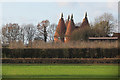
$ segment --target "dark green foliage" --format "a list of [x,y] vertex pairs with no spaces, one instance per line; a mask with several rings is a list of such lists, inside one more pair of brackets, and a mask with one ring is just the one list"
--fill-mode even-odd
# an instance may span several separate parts
[[50,64],[56,64],[54,63],[61,64],[78,64],[76,63],[85,64],[104,64],[102,63],[109,64],[116,64],[120,63],[120,59],[118,58],[100,58],[98,59],[94,58],[3,58],[2,61],[2,63],[35,63]]
[[2,57],[5,58],[112,58],[119,57],[120,55],[118,53],[119,48],[103,48],[105,49],[101,48],[67,48],[51,49],[36,49],[32,48],[26,49],[15,49],[3,48],[2,51]]

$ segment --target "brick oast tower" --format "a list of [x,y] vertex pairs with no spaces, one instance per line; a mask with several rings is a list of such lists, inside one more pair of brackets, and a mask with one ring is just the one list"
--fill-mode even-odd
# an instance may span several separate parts
[[69,15],[68,18],[66,22],[64,22],[63,15],[62,13],[61,16],[61,17],[58,23],[58,25],[56,29],[56,31],[54,37],[54,42],[69,42],[71,39],[71,35],[75,32],[80,29],[84,29],[90,27],[89,22],[87,17],[87,13],[86,11],[85,16],[81,24],[82,25],[76,26],[75,26],[73,18],[73,13],[71,16],[71,20]]
[[73,14],[72,13],[71,18],[68,23],[67,28],[65,35],[65,42],[69,42],[70,41],[70,37],[75,28],[75,26],[73,18]]
[[82,25],[81,23],[80,28],[83,28],[90,27],[87,16],[87,11],[85,14],[85,18],[83,20]]
[[64,21],[63,14],[62,12],[61,17],[59,20],[56,30],[54,37],[54,42],[64,42],[64,37],[66,29],[65,22]]

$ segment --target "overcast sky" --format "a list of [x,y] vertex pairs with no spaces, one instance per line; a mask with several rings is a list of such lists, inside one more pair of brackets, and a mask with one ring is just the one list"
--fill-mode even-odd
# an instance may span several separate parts
[[56,23],[57,24],[60,17],[60,13],[64,12],[63,13],[64,15],[64,19],[66,19],[68,15],[72,14],[74,15],[73,19],[74,18],[75,23],[80,22],[82,22],[84,15],[84,14],[87,10],[89,22],[94,22],[94,18],[101,15],[106,12],[108,13],[112,13],[115,19],[119,18],[118,17],[118,3],[116,2],[9,2],[5,2],[3,3],[2,4],[2,22],[3,24],[10,23],[17,23],[21,25],[22,24],[27,24],[31,23],[35,25],[37,25],[37,23],[47,19],[49,20],[51,24],[54,23]]

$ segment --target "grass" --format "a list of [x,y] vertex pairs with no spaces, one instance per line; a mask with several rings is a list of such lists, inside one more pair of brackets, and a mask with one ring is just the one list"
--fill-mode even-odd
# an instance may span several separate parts
[[42,65],[38,64],[3,64],[2,67],[2,72],[3,78],[117,78],[118,76],[118,66],[116,65],[88,65],[72,64],[51,64],[53,65],[47,64],[40,64]]

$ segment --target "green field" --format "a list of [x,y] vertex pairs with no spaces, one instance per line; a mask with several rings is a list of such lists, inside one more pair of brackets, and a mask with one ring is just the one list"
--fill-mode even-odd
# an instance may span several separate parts
[[3,64],[2,67],[2,72],[3,78],[117,78],[118,76],[118,65],[88,65],[72,64],[51,64],[53,65],[47,64],[40,64],[42,65],[38,64]]

